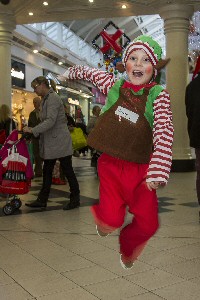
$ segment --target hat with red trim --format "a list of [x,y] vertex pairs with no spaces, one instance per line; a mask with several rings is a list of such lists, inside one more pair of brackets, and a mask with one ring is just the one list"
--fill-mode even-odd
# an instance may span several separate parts
[[150,36],[143,35],[139,36],[130,43],[128,45],[125,49],[123,54],[122,61],[123,62],[117,63],[116,68],[119,72],[123,73],[125,71],[126,63],[130,54],[134,51],[140,49],[144,50],[148,56],[151,62],[154,67],[154,77],[158,76],[157,75],[157,71],[161,70],[170,61],[169,57],[168,59],[163,59],[161,58],[162,54],[162,49],[160,45],[153,39]]
[[129,43],[124,52],[122,61],[125,66],[130,54],[134,51],[139,49],[144,50],[149,57],[150,60],[153,66],[156,66],[158,62],[161,58],[162,54],[162,49],[160,45],[154,40],[149,36],[144,35],[140,35],[142,36],[139,36],[130,43]]

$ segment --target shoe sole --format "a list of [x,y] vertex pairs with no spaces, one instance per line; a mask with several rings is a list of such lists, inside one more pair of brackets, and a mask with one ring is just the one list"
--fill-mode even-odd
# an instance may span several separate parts
[[96,224],[96,229],[98,236],[102,237],[106,237],[110,234],[108,233],[109,234],[104,233],[106,234],[103,233],[101,234],[98,229],[97,225]]
[[63,207],[63,210],[70,210],[75,209],[80,207],[80,204],[76,205],[78,206],[72,207],[67,208],[69,207],[64,208],[66,207]]
[[25,202],[25,206],[32,208],[46,208],[47,206],[48,205],[44,206],[31,206],[30,204],[26,204]]

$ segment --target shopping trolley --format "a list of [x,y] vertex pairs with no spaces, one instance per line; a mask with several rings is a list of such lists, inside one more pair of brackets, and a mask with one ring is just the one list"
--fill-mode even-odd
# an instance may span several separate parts
[[28,150],[26,141],[30,138],[30,134],[25,133],[15,130],[14,129],[10,135],[7,138],[0,151],[0,193],[2,197],[6,199],[6,203],[3,207],[3,213],[6,215],[10,215],[12,214],[21,207],[22,203],[18,195],[28,193],[31,185],[31,180],[33,177],[33,171]]

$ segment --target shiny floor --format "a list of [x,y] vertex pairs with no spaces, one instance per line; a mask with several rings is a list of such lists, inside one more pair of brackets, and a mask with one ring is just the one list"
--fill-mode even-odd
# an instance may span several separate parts
[[[110,237],[100,238],[96,233],[89,207],[93,203],[98,202],[98,178],[90,164],[89,157],[82,157],[73,159],[73,163],[81,189],[81,207],[71,211],[63,211],[62,206],[66,201],[68,186],[53,186],[47,209],[32,209],[25,206],[23,202],[35,199],[37,192],[41,183],[40,179],[33,180],[31,192],[21,197],[23,204],[20,211],[10,216],[5,216],[0,211],[0,300],[26,300],[30,299],[49,300],[93,300],[97,299],[110,300],[159,300],[163,299],[172,300],[200,300],[200,235],[199,210],[196,199],[195,188],[195,172],[189,173],[172,173],[168,187],[158,190],[159,200],[159,211],[161,226],[156,235],[151,239],[146,248],[132,269],[127,271],[120,266],[118,248],[118,232],[113,233]],[[130,219],[131,215],[127,215],[127,223]],[[1,208],[5,203],[1,201]]]

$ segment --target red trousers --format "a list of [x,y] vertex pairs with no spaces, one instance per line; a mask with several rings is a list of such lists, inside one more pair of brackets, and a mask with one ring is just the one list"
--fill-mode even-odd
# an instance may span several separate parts
[[146,243],[155,233],[159,227],[158,216],[158,203],[155,189],[154,191],[149,191],[145,181],[148,164],[139,164],[118,159],[103,153],[98,160],[98,171],[100,182],[100,199],[99,204],[90,207],[96,223],[102,232],[109,233],[122,226],[123,225],[127,206],[130,213],[134,215],[131,223],[122,228],[119,238],[120,248],[120,252],[123,257],[123,261],[133,261],[137,259],[144,247]]

